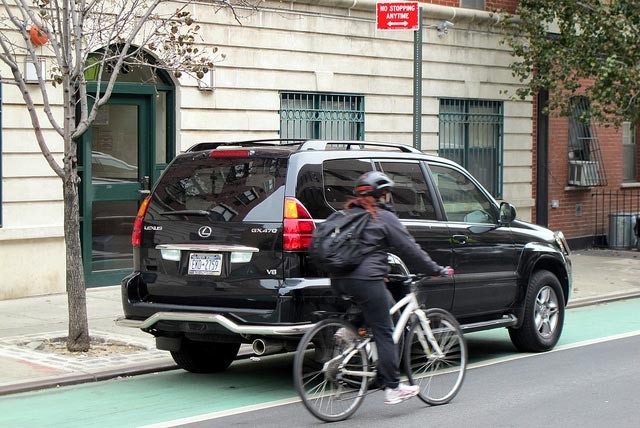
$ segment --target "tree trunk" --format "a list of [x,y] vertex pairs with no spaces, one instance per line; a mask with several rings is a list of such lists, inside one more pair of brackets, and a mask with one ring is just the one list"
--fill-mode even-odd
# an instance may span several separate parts
[[[64,229],[66,252],[66,287],[68,298],[68,307],[69,319],[67,345],[68,350],[74,352],[83,352],[88,350],[90,346],[90,341],[87,315],[86,292],[83,268],[79,221],[79,203],[77,165],[74,154],[69,160],[69,154],[65,159],[65,176],[63,180],[64,204]],[[76,144],[72,141],[73,151],[75,154]]]

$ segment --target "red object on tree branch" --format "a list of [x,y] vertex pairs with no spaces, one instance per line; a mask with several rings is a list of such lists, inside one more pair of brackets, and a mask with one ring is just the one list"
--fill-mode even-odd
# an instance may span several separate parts
[[32,44],[37,47],[41,46],[48,42],[48,36],[35,25],[35,24],[33,25],[32,25],[29,32],[30,36],[30,39]]

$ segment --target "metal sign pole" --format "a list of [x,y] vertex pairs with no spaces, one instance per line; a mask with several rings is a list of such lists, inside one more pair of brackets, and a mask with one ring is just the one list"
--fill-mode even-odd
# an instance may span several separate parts
[[422,101],[422,8],[418,7],[418,28],[414,33],[414,65],[413,88],[413,147],[421,151],[421,137]]

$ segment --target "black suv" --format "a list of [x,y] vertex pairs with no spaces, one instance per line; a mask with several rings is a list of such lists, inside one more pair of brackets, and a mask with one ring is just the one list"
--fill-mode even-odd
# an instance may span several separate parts
[[306,253],[314,226],[345,204],[359,175],[372,170],[384,171],[396,184],[392,191],[394,209],[416,240],[438,264],[453,266],[456,276],[430,279],[418,291],[418,298],[428,306],[446,308],[456,316],[466,332],[507,326],[513,343],[522,351],[545,351],[555,346],[562,331],[565,307],[571,293],[571,270],[568,247],[561,232],[553,231],[515,219],[515,208],[507,202],[498,203],[464,168],[446,159],[427,155],[406,145],[353,141],[264,141],[233,143],[200,143],[174,159],[138,212],[132,239],[134,247],[134,271],[121,282],[125,317],[118,320],[119,325],[137,327],[155,336],[158,349],[169,350],[178,365],[191,372],[223,371],[237,355],[241,343],[252,343],[254,352],[262,354],[293,349],[303,333],[314,324],[316,312],[343,310],[344,303],[332,295],[326,275],[309,262]]

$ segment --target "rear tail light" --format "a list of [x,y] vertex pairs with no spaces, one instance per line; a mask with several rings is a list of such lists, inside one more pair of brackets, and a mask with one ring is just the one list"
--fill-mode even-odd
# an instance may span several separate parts
[[134,247],[139,247],[141,244],[142,230],[144,217],[145,217],[150,200],[150,197],[146,197],[142,202],[139,208],[136,218],[134,222],[131,242]]
[[315,223],[307,210],[301,202],[292,197],[286,197],[284,211],[284,238],[283,249],[286,251],[299,251],[308,249],[311,241],[312,232],[315,228]]

